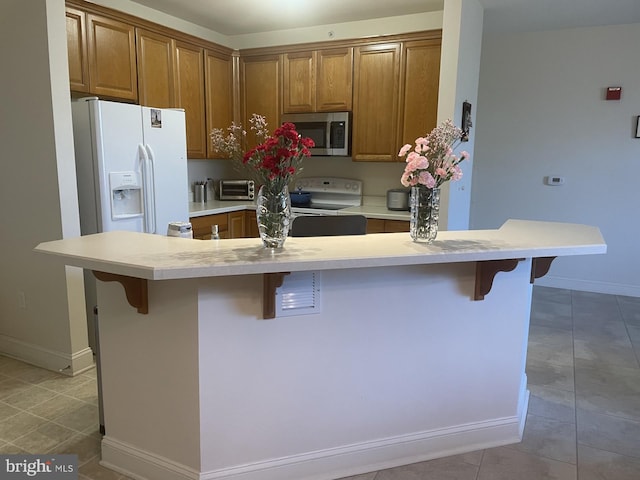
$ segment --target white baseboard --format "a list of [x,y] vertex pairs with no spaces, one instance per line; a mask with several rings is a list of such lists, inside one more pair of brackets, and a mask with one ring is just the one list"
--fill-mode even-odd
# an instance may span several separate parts
[[0,353],[18,360],[50,370],[72,376],[81,373],[94,367],[93,351],[88,347],[80,351],[71,354],[64,352],[60,352],[44,348],[40,346],[12,338],[4,335],[0,335]]
[[136,480],[198,480],[202,478],[198,471],[165,458],[139,449],[133,446],[109,437],[107,433],[103,438],[101,444],[101,457],[100,464],[108,468],[121,473]]
[[587,280],[552,276],[548,275],[534,281],[536,285],[557,288],[598,293],[618,295],[636,297],[640,297],[640,286]]
[[525,381],[520,396],[517,416],[461,425],[453,427],[421,432],[270,460],[212,471],[200,472],[111,438],[107,434],[102,441],[102,465],[138,480],[330,480],[473,451],[520,442],[522,438],[529,396]]

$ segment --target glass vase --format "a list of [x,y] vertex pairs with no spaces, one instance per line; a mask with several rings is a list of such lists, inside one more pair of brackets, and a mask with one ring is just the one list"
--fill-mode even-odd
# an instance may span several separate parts
[[411,187],[410,210],[410,235],[414,242],[431,243],[435,240],[438,232],[439,209],[440,199],[440,192],[439,188],[434,188],[430,189],[423,185],[419,185]]
[[289,192],[287,186],[276,190],[266,184],[260,187],[258,194],[256,214],[259,234],[265,248],[281,248],[283,245],[288,235],[291,219],[291,208]]

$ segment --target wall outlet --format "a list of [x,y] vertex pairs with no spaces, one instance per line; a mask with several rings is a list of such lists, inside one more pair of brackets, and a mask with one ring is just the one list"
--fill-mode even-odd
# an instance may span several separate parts
[[21,309],[26,309],[26,297],[24,292],[20,291],[18,293],[18,307]]

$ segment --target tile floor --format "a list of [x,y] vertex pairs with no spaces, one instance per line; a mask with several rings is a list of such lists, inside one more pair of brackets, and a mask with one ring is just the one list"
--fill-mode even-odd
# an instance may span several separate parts
[[[531,395],[523,442],[516,444],[351,477],[347,480],[639,480],[640,475],[640,299],[540,287],[534,287],[527,371]],[[100,466],[96,381],[95,370],[70,378],[0,356],[0,453],[78,453],[80,480],[124,480],[128,478]]]

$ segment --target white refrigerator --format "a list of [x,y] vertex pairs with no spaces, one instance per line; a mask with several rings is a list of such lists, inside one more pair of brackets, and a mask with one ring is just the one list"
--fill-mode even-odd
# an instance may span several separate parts
[[127,230],[166,235],[169,222],[188,221],[189,190],[187,169],[185,115],[182,109],[163,109],[106,101],[91,97],[72,102],[73,125],[81,230],[83,235],[114,230]]
[[[100,100],[94,97],[72,101],[72,113],[81,232],[84,235],[115,230],[127,230],[166,235],[169,222],[188,221],[189,190],[187,167],[185,112],[177,109],[161,109]],[[90,271],[84,270],[89,345],[95,353],[97,366],[100,430],[104,435],[105,429],[102,402],[98,317],[99,300],[96,290],[96,280]]]

